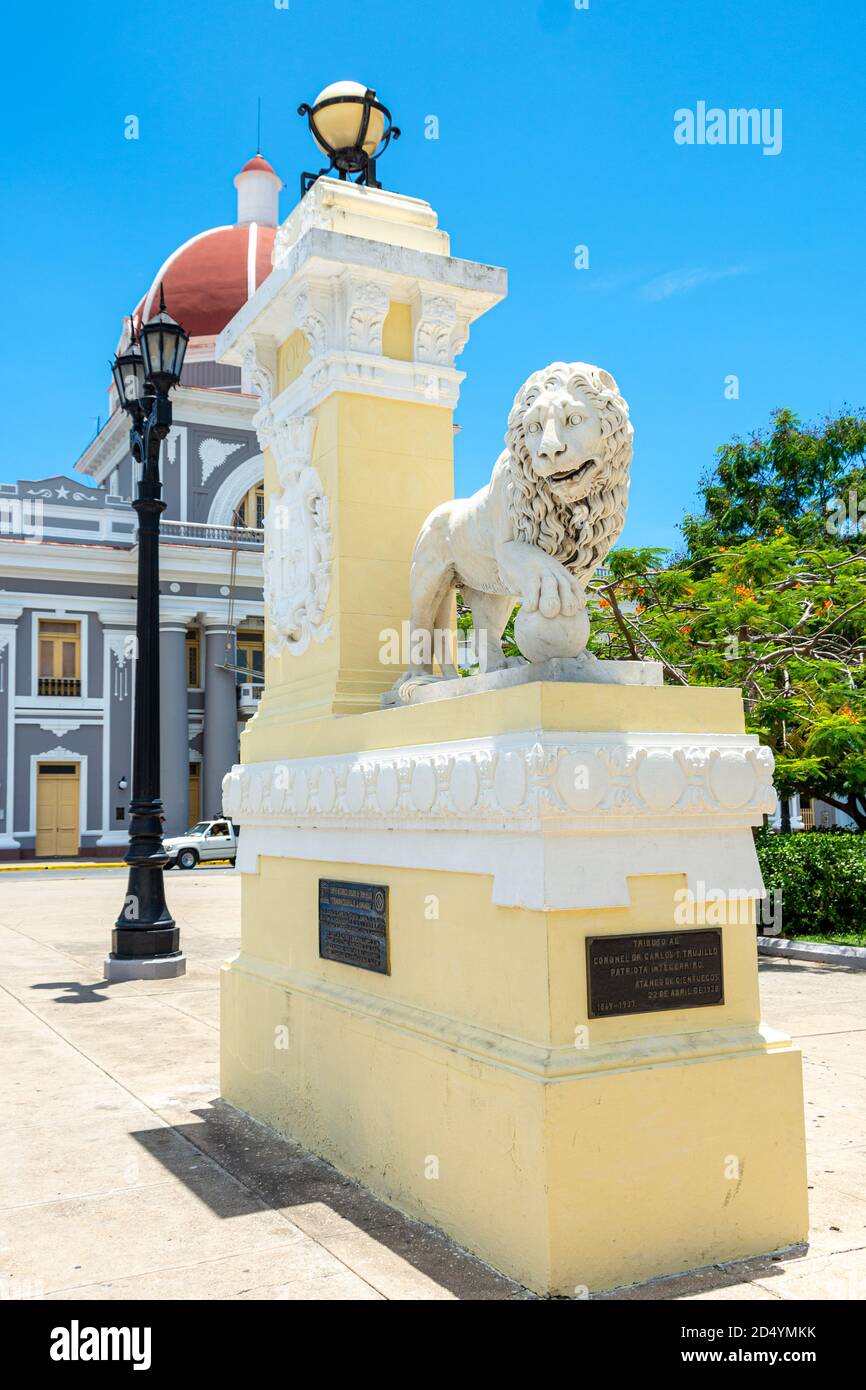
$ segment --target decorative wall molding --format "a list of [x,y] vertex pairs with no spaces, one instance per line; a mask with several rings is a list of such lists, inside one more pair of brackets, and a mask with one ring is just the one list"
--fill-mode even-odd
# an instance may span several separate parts
[[505,833],[549,827],[622,830],[651,822],[655,828],[753,826],[775,808],[772,753],[752,736],[547,734],[506,736],[344,756],[236,766],[224,779],[224,812],[241,823],[269,821],[287,827],[332,824],[349,829],[369,826],[420,830],[485,828]]
[[66,748],[60,745],[58,745],[53,748],[40,753],[34,756],[40,761],[54,761],[65,760],[80,761],[83,756],[79,753]]
[[220,440],[213,437],[207,437],[200,442],[198,450],[201,467],[201,484],[205,484],[210,476],[217,468],[222,467],[230,456],[245,446],[242,442]]
[[105,637],[106,646],[111,658],[111,691],[114,699],[120,703],[126,699],[129,693],[129,670],[135,657],[136,639],[135,633],[115,632],[106,632]]
[[274,457],[283,491],[269,501],[264,528],[264,590],[265,604],[274,635],[268,646],[269,655],[280,655],[283,650],[298,656],[314,641],[323,642],[330,634],[332,625],[322,623],[331,585],[332,540],[328,504],[321,478],[311,463],[316,424],[313,416],[292,416],[275,422],[271,416],[263,428]]
[[104,500],[104,494],[91,489],[83,490],[70,490],[61,482],[57,487],[44,486],[39,488],[28,488],[25,495],[48,500],[68,501],[98,505]]
[[294,480],[311,462],[317,420],[312,416],[290,416],[276,420],[272,416],[264,423],[269,443],[277,469],[279,480],[284,487]]
[[40,721],[38,726],[41,730],[53,733],[55,737],[59,738],[78,730],[81,726],[80,722],[74,722],[59,720],[57,721]]

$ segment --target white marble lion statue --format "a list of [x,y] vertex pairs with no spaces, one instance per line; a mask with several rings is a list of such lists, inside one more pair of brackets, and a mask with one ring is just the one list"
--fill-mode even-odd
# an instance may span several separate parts
[[[521,649],[534,661],[549,655],[577,655],[586,644],[589,629],[584,588],[624,528],[634,438],[628,408],[611,374],[591,364],[558,362],[532,374],[518,392],[509,415],[505,449],[496,461],[489,484],[467,499],[457,499],[439,506],[425,520],[414,548],[410,577],[412,665],[401,681],[409,686],[433,678],[434,635],[452,627],[452,593],[458,588],[472,613],[482,670],[493,671],[506,665],[500,636],[518,599],[527,639]],[[415,634],[430,634],[430,642],[418,642]],[[442,661],[443,675],[457,674]]]

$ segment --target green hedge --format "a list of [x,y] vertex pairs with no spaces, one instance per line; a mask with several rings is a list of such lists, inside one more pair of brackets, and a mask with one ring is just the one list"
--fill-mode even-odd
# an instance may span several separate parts
[[779,888],[782,893],[782,935],[844,932],[862,928],[866,923],[866,837],[860,834],[816,831],[785,833],[774,833],[763,829],[755,832],[756,846],[766,889],[770,893]]

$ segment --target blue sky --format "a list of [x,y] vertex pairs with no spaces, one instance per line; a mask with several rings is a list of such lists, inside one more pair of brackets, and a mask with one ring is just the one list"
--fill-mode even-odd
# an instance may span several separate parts
[[[4,18],[2,262],[6,269],[6,330],[0,341],[7,405],[0,418],[2,480],[69,472],[105,409],[106,366],[120,323],[169,250],[202,228],[234,220],[233,175],[255,148],[256,98],[262,98],[263,150],[285,180],[281,216],[293,206],[300,169],[319,166],[296,106],[333,80],[350,76],[376,87],[405,133],[380,165],[385,186],[430,200],[451,236],[454,254],[508,267],[510,297],[476,326],[460,364],[468,374],[458,412],[457,487],[467,493],[483,483],[499,450],[510,400],[527,373],[559,357],[592,360],[614,373],[631,406],[636,435],[631,505],[623,544],[677,544],[676,526],[718,444],[766,423],[771,408],[788,404],[806,418],[866,403],[863,156],[866,103],[861,68],[866,26],[860,1],[759,0],[593,0],[581,11],[569,0],[375,0],[287,0],[151,0],[145,5],[49,3],[11,9]],[[703,101],[709,107],[782,109],[782,149],[773,157],[753,145],[677,145],[674,113]],[[123,138],[128,113],[140,117],[140,140]],[[575,246],[589,247],[589,270],[575,269]],[[425,117],[439,118],[439,140],[425,139]],[[725,399],[727,376],[739,377],[739,400]]]

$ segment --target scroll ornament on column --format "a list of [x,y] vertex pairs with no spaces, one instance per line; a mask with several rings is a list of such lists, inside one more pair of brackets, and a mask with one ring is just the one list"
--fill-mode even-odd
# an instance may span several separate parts
[[311,462],[316,420],[312,416],[294,416],[268,425],[268,442],[276,462],[282,493],[269,501],[264,524],[264,599],[272,630],[267,652],[274,657],[286,651],[295,656],[302,654],[313,641],[322,642],[331,634],[331,624],[323,622],[331,581],[332,540],[327,499],[320,476]]

